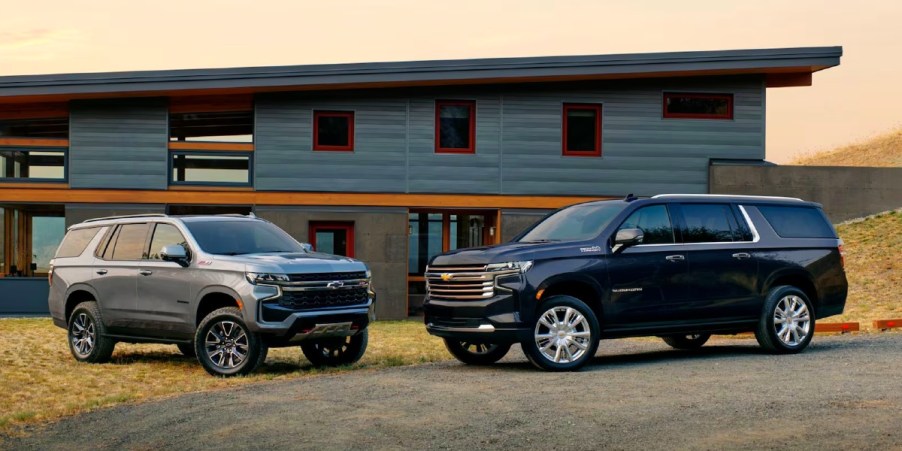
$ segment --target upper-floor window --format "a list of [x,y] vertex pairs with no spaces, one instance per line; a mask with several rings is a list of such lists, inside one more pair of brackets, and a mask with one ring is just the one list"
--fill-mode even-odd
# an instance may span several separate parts
[[43,103],[15,105],[0,105],[0,138],[13,138],[68,139],[69,135],[69,120],[68,109],[65,104]]
[[171,153],[171,173],[170,184],[177,185],[195,185],[248,186],[252,184],[252,152],[190,152],[176,151]]
[[170,100],[169,133],[171,142],[215,142],[238,143],[253,143],[254,125],[254,116],[252,98],[248,96],[202,96],[196,97],[174,98]]
[[475,114],[476,106],[475,101],[465,100],[437,100],[435,106],[435,153],[475,153]]
[[602,114],[601,104],[563,104],[562,133],[563,155],[568,156],[601,156],[601,136]]
[[314,111],[313,130],[313,150],[318,151],[354,151],[354,112],[350,111]]
[[663,108],[663,118],[712,119],[733,119],[733,94],[687,93],[679,93],[670,92],[664,93]]

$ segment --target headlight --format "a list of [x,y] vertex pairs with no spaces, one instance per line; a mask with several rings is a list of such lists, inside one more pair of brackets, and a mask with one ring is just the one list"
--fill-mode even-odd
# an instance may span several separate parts
[[489,272],[516,271],[523,273],[527,272],[533,265],[533,261],[515,261],[517,262],[494,263],[486,266],[486,271]]
[[246,273],[247,280],[252,284],[256,284],[260,283],[264,284],[269,283],[288,282],[290,281],[289,276],[285,274],[265,273],[252,273],[248,272],[250,273]]

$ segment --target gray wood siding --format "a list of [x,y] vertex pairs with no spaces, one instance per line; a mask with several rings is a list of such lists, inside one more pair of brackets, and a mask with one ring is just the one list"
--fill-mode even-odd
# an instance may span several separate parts
[[[414,93],[397,92],[389,97],[329,97],[325,95],[268,95],[258,97],[256,104],[256,189],[263,190],[440,193],[458,193],[621,196],[627,193],[649,195],[665,192],[702,193],[707,192],[709,159],[764,159],[764,85],[761,77],[723,77],[600,83],[586,87],[552,87],[540,85],[504,89],[460,88]],[[436,154],[434,150],[435,99],[464,99],[476,101],[476,154]],[[561,156],[561,110],[564,102],[603,104],[602,158]],[[662,119],[663,91],[721,92],[734,93],[734,120]],[[355,111],[355,152],[312,152],[312,113],[314,109]]]
[[168,184],[168,112],[166,102],[162,99],[125,99],[113,101],[73,101],[70,107],[69,184],[74,188],[159,189],[166,189]]
[[[407,98],[375,98],[324,99],[274,95],[258,97],[256,101],[255,150],[255,185],[258,190],[375,192],[405,192],[406,186]],[[355,148],[354,152],[313,151],[313,110],[355,111]]]

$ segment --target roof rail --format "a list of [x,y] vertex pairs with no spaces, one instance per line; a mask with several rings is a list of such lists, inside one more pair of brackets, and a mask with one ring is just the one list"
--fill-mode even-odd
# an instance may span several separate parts
[[804,202],[802,199],[790,197],[772,196],[748,195],[711,194],[660,194],[651,197],[654,198],[685,197],[692,197],[705,198],[712,197],[733,198],[753,200],[776,200],[793,201]]
[[106,220],[122,219],[131,218],[154,217],[169,217],[165,214],[159,214],[151,213],[149,214],[143,214],[123,215],[103,217],[90,219],[83,221],[83,223],[88,223],[101,221]]

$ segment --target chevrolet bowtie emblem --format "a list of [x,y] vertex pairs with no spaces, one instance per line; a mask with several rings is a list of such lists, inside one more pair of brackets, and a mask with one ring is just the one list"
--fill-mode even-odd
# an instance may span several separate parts
[[453,275],[449,273],[444,273],[442,274],[441,275],[441,279],[444,281],[448,281],[452,279],[453,277]]
[[326,287],[332,289],[336,289],[341,288],[345,285],[343,281],[332,281],[327,284]]

